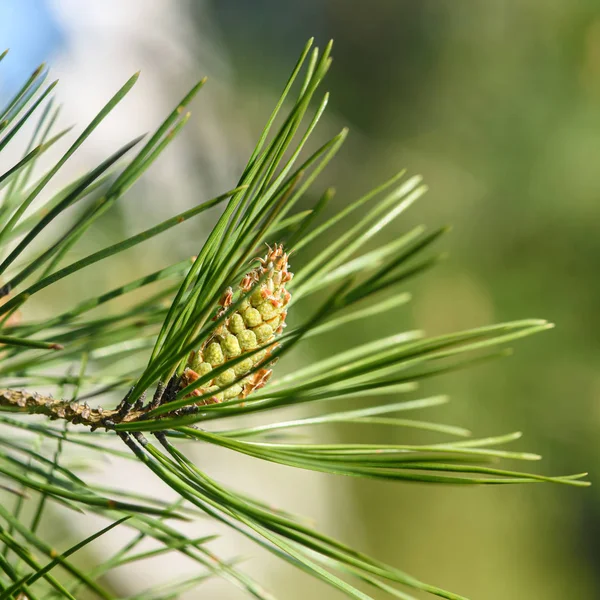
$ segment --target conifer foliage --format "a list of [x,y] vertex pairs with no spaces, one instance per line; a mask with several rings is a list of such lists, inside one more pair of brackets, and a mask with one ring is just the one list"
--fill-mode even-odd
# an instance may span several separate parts
[[[55,175],[136,83],[137,74],[126,82],[47,170],[39,172],[38,157],[52,152],[69,131],[54,131],[59,109],[54,104],[44,65],[37,69],[0,114],[0,149],[13,165],[0,175],[1,360],[0,365],[0,599],[122,598],[107,586],[112,569],[166,553],[187,557],[198,565],[195,574],[130,598],[172,599],[216,576],[262,600],[273,597],[236,562],[216,556],[211,549],[212,536],[199,539],[186,536],[176,522],[208,516],[349,597],[365,600],[376,590],[404,600],[428,595],[457,600],[465,597],[424,582],[322,533],[302,519],[272,506],[269,498],[254,498],[221,484],[185,455],[190,443],[227,448],[233,461],[241,454],[298,469],[392,481],[459,485],[552,482],[581,488],[585,474],[548,476],[502,468],[502,459],[533,461],[540,456],[503,448],[521,435],[515,433],[480,439],[459,427],[398,414],[429,409],[446,402],[446,397],[418,397],[418,381],[506,354],[506,344],[552,327],[543,320],[520,320],[430,338],[417,331],[401,331],[331,354],[315,363],[300,363],[295,349],[316,337],[323,349],[331,337],[398,309],[410,300],[404,283],[435,265],[440,257],[431,249],[446,229],[412,228],[393,241],[380,241],[378,233],[397,219],[427,190],[419,177],[399,173],[356,199],[345,200],[339,213],[331,210],[332,188],[319,192],[316,179],[345,141],[346,129],[315,149],[308,142],[327,105],[329,95],[318,92],[331,62],[331,43],[321,51],[307,43],[237,183],[231,189],[130,237],[76,260],[71,252],[97,219],[113,207],[175,139],[189,118],[188,106],[205,83],[197,83],[149,138],[133,140],[61,190],[54,187]],[[99,270],[106,260],[154,238],[218,204],[222,214],[192,260],[186,258],[113,289],[96,289],[82,302],[56,307],[53,317],[37,321],[29,300],[41,291],[94,265]],[[168,505],[147,492],[101,486],[70,465],[69,456],[86,460],[109,454],[137,462],[177,493],[178,501]],[[107,526],[71,547],[52,549],[39,531],[56,505],[105,518]],[[372,443],[302,443],[288,432],[333,423],[364,424]],[[117,526],[135,532],[131,541],[92,569],[82,569],[70,556]],[[383,427],[425,429],[440,436],[434,444],[382,444],[376,438]],[[34,131],[23,156],[16,156],[11,141],[31,121]],[[285,420],[285,407],[311,405],[315,416]],[[136,292],[130,309],[115,313],[104,306]],[[243,428],[235,418],[259,412],[265,423]],[[320,197],[310,210],[297,210],[299,199]],[[142,540],[154,540],[154,550],[140,552]]]

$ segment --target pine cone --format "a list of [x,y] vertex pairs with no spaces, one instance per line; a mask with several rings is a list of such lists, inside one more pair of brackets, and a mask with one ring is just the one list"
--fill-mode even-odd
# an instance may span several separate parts
[[[254,289],[237,310],[233,312],[223,324],[214,330],[198,351],[191,353],[182,380],[182,388],[232,359],[267,344],[282,332],[287,314],[286,308],[291,297],[285,286],[293,275],[288,269],[288,256],[281,245],[276,244],[260,262],[260,266],[249,272],[241,281],[239,287],[240,293],[245,294]],[[211,404],[235,398],[244,399],[254,390],[263,387],[271,376],[271,369],[262,368],[246,376],[259,363],[267,364],[266,360],[275,346],[275,343],[226,370],[203,386],[191,392],[196,396],[213,393],[212,398],[203,400],[199,404]],[[220,299],[220,307],[214,319],[220,318],[232,303],[234,292],[229,287]],[[257,285],[266,274],[266,279]]]

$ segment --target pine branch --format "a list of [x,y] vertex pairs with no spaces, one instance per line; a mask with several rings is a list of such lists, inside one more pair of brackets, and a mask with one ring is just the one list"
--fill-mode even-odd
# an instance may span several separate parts
[[[437,264],[442,256],[431,249],[450,228],[414,227],[387,244],[379,239],[380,232],[404,214],[428,190],[418,175],[406,179],[404,170],[331,215],[327,215],[335,189],[320,191],[313,210],[294,211],[347,138],[345,129],[310,153],[306,149],[327,105],[329,94],[317,95],[331,63],[331,43],[322,51],[306,45],[239,179],[231,190],[124,240],[62,266],[84,233],[118,202],[176,137],[189,120],[188,106],[206,81],[197,82],[142,146],[141,137],[122,147],[75,181],[41,199],[55,175],[132,88],[138,74],[127,81],[47,172],[37,176],[37,160],[68,132],[53,133],[57,115],[50,96],[54,84],[45,87],[45,66],[38,68],[0,113],[0,150],[4,153],[29,119],[41,112],[24,154],[9,160],[10,168],[0,175],[0,241],[2,246],[0,423],[9,434],[0,436],[0,488],[18,496],[16,512],[0,506],[0,598],[74,598],[81,588],[102,598],[114,597],[96,580],[118,567],[174,551],[195,561],[203,571],[188,580],[143,592],[143,597],[170,598],[217,575],[256,598],[270,600],[272,596],[237,567],[237,561],[218,558],[208,547],[213,537],[188,538],[167,522],[205,516],[224,524],[280,558],[352,598],[369,599],[361,584],[410,600],[412,590],[456,600],[465,598],[421,581],[330,538],[295,515],[218,483],[185,455],[183,442],[211,444],[256,459],[295,468],[346,476],[441,485],[487,485],[548,482],[583,488],[585,474],[547,476],[500,467],[499,460],[537,461],[540,455],[497,447],[520,439],[520,433],[478,438],[457,425],[404,416],[411,411],[431,409],[447,401],[447,397],[412,398],[421,380],[507,355],[507,344],[553,327],[542,319],[525,319],[434,337],[419,331],[390,331],[388,336],[361,343],[278,374],[274,366],[278,360],[296,361],[295,351],[318,335],[320,340],[402,309],[411,299],[403,284]],[[222,213],[196,255],[134,279],[111,290],[95,290],[90,296],[43,321],[29,319],[26,306],[37,293],[150,239],[222,203]],[[69,462],[74,456],[88,465],[106,454],[141,464],[178,495],[176,503],[166,503],[150,495],[86,482]],[[88,511],[111,520],[101,531],[58,553],[36,533],[55,502],[75,512]],[[85,573],[70,562],[69,556],[116,526],[132,528],[136,536],[105,562]],[[368,425],[374,442],[312,444],[291,433],[333,423]],[[379,426],[425,430],[444,437],[437,443],[383,444],[378,441]],[[310,403],[320,411],[311,417],[280,419],[277,410]],[[252,427],[228,426],[228,418],[259,413],[268,420]],[[137,293],[128,310],[108,311],[107,304]],[[31,527],[23,522],[21,509],[36,500]],[[64,220],[69,208],[84,201],[79,217],[69,224]],[[73,579],[67,586],[51,573],[60,567]],[[68,386],[75,386],[70,399],[55,399],[47,393],[49,386],[68,398]],[[146,538],[159,545],[148,551],[132,552]],[[49,234],[49,225],[57,220],[65,225],[58,234]],[[349,398],[369,404],[337,408]],[[201,425],[219,419],[219,428],[205,431]],[[108,443],[117,437],[125,443],[118,449]],[[291,327],[283,330],[289,310]],[[47,442],[55,449],[48,459]]]

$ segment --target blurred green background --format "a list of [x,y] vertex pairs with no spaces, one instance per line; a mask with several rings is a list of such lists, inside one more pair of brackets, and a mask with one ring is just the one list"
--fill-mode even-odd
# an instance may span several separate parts
[[[483,435],[522,429],[526,435],[520,446],[543,453],[545,471],[590,470],[593,482],[599,466],[600,378],[598,369],[600,346],[600,3],[589,0],[421,1],[229,2],[214,3],[220,29],[244,90],[259,84],[278,87],[302,41],[310,35],[335,40],[334,65],[328,80],[333,112],[352,132],[335,177],[339,205],[401,166],[423,174],[431,190],[410,217],[431,224],[453,223],[453,232],[441,243],[451,252],[449,261],[409,286],[413,293],[411,325],[436,333],[519,317],[542,317],[557,323],[556,329],[518,345],[512,358],[429,383],[426,390],[451,394],[452,402],[442,415]],[[550,487],[462,489],[407,487],[359,482],[349,486],[365,549],[413,573],[474,598],[497,600],[511,598],[600,598],[600,505],[597,487],[581,492]],[[388,332],[391,322],[372,323],[378,334]]]
[[[210,70],[211,82],[193,120],[215,117],[207,139],[200,124],[183,141],[186,152],[175,184],[166,168],[161,188],[191,204],[197,188],[220,191],[234,181],[306,39],[314,35],[321,45],[334,38],[334,64],[326,84],[332,95],[323,137],[348,124],[351,137],[316,191],[334,183],[340,207],[402,167],[423,175],[431,190],[412,212],[383,234],[392,239],[418,221],[433,226],[450,223],[454,230],[440,243],[451,255],[445,263],[407,287],[415,296],[409,307],[321,346],[306,349],[306,359],[326,355],[338,347],[405,328],[422,328],[433,334],[510,319],[538,317],[557,323],[556,329],[519,343],[513,357],[426,383],[424,393],[449,393],[453,402],[437,410],[438,420],[465,426],[482,436],[522,430],[526,436],[514,447],[542,453],[545,461],[532,467],[549,474],[589,470],[594,484],[600,471],[598,432],[600,421],[600,167],[600,2],[589,0],[447,0],[305,0],[301,2],[218,0],[211,2],[131,2],[129,12],[108,1],[103,12],[110,36],[142,36],[133,57],[145,57],[144,73],[159,75],[159,89],[172,103],[194,78]],[[475,599],[600,599],[600,500],[597,486],[584,490],[544,486],[460,489],[394,485],[375,482],[333,481],[322,498],[318,494],[296,501],[297,507],[313,515],[322,502],[330,506],[326,527],[344,540],[419,577]],[[58,31],[55,42],[35,52],[66,57],[78,53],[72,36],[84,22],[86,35],[107,26],[102,19],[95,21],[76,2],[29,2],[47,31]],[[269,584],[283,599],[338,598],[337,594],[274,562]],[[130,216],[152,186],[148,185],[124,211],[107,220],[106,236],[120,236],[119,230],[144,226]],[[125,44],[109,61],[107,45],[90,46],[88,58],[106,72],[120,58],[132,62]],[[194,252],[199,234],[188,227],[188,238],[162,253]],[[162,252],[155,247],[131,267],[142,268]],[[368,434],[392,442],[391,433],[379,429]],[[358,438],[362,432],[345,430],[331,433]],[[185,23],[185,35],[177,38],[175,22]],[[239,598],[227,589],[214,597]],[[170,214],[157,199],[156,213]],[[144,26],[161,35],[144,35]],[[134,102],[153,102],[151,94]],[[402,440],[417,438],[402,431]],[[69,88],[77,90],[74,74]]]

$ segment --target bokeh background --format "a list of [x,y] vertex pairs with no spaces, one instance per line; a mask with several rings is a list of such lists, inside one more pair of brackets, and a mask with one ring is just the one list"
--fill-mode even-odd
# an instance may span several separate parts
[[[424,393],[449,393],[453,402],[437,410],[439,420],[464,426],[483,436],[522,429],[526,435],[516,446],[545,455],[539,468],[548,474],[589,470],[594,483],[600,474],[600,167],[600,4],[595,0],[502,0],[449,2],[437,0],[350,0],[256,1],[108,0],[99,3],[74,0],[2,0],[0,7],[0,46],[12,49],[0,72],[1,100],[44,59],[61,80],[58,90],[65,122],[84,124],[131,73],[143,69],[139,85],[70,164],[64,179],[95,164],[124,141],[155,126],[195,79],[207,74],[211,80],[196,103],[190,127],[130,194],[81,245],[81,254],[143,228],[198,201],[232,187],[306,39],[314,35],[320,45],[334,37],[334,63],[326,84],[332,95],[327,118],[318,135],[324,138],[346,125],[352,130],[347,144],[321,180],[319,189],[334,183],[339,207],[402,167],[424,176],[431,190],[411,213],[385,233],[391,240],[417,222],[454,225],[442,244],[451,258],[409,287],[415,296],[409,307],[315,347],[306,347],[298,361],[319,358],[340,347],[397,329],[419,327],[433,334],[510,319],[540,316],[556,323],[556,329],[518,344],[514,357],[426,383]],[[246,462],[236,457],[201,454],[220,478],[316,518],[325,530],[425,580],[476,599],[600,599],[600,487],[584,490],[547,486],[457,489],[338,480]],[[211,223],[206,220],[128,256],[128,263],[113,262],[77,279],[81,288],[67,291],[83,297],[87,286],[107,288],[196,251]],[[225,534],[222,551],[257,555],[247,567],[285,600],[339,598],[338,594]],[[220,583],[209,583],[205,598],[241,599],[239,591]],[[65,288],[50,292],[36,310],[49,314],[64,300]],[[132,592],[130,576],[121,573],[114,588]],[[377,430],[383,441],[417,438]],[[133,476],[138,485],[156,485],[145,474]],[[332,436],[363,435],[357,431],[330,431]],[[102,551],[88,560],[102,560]]]

